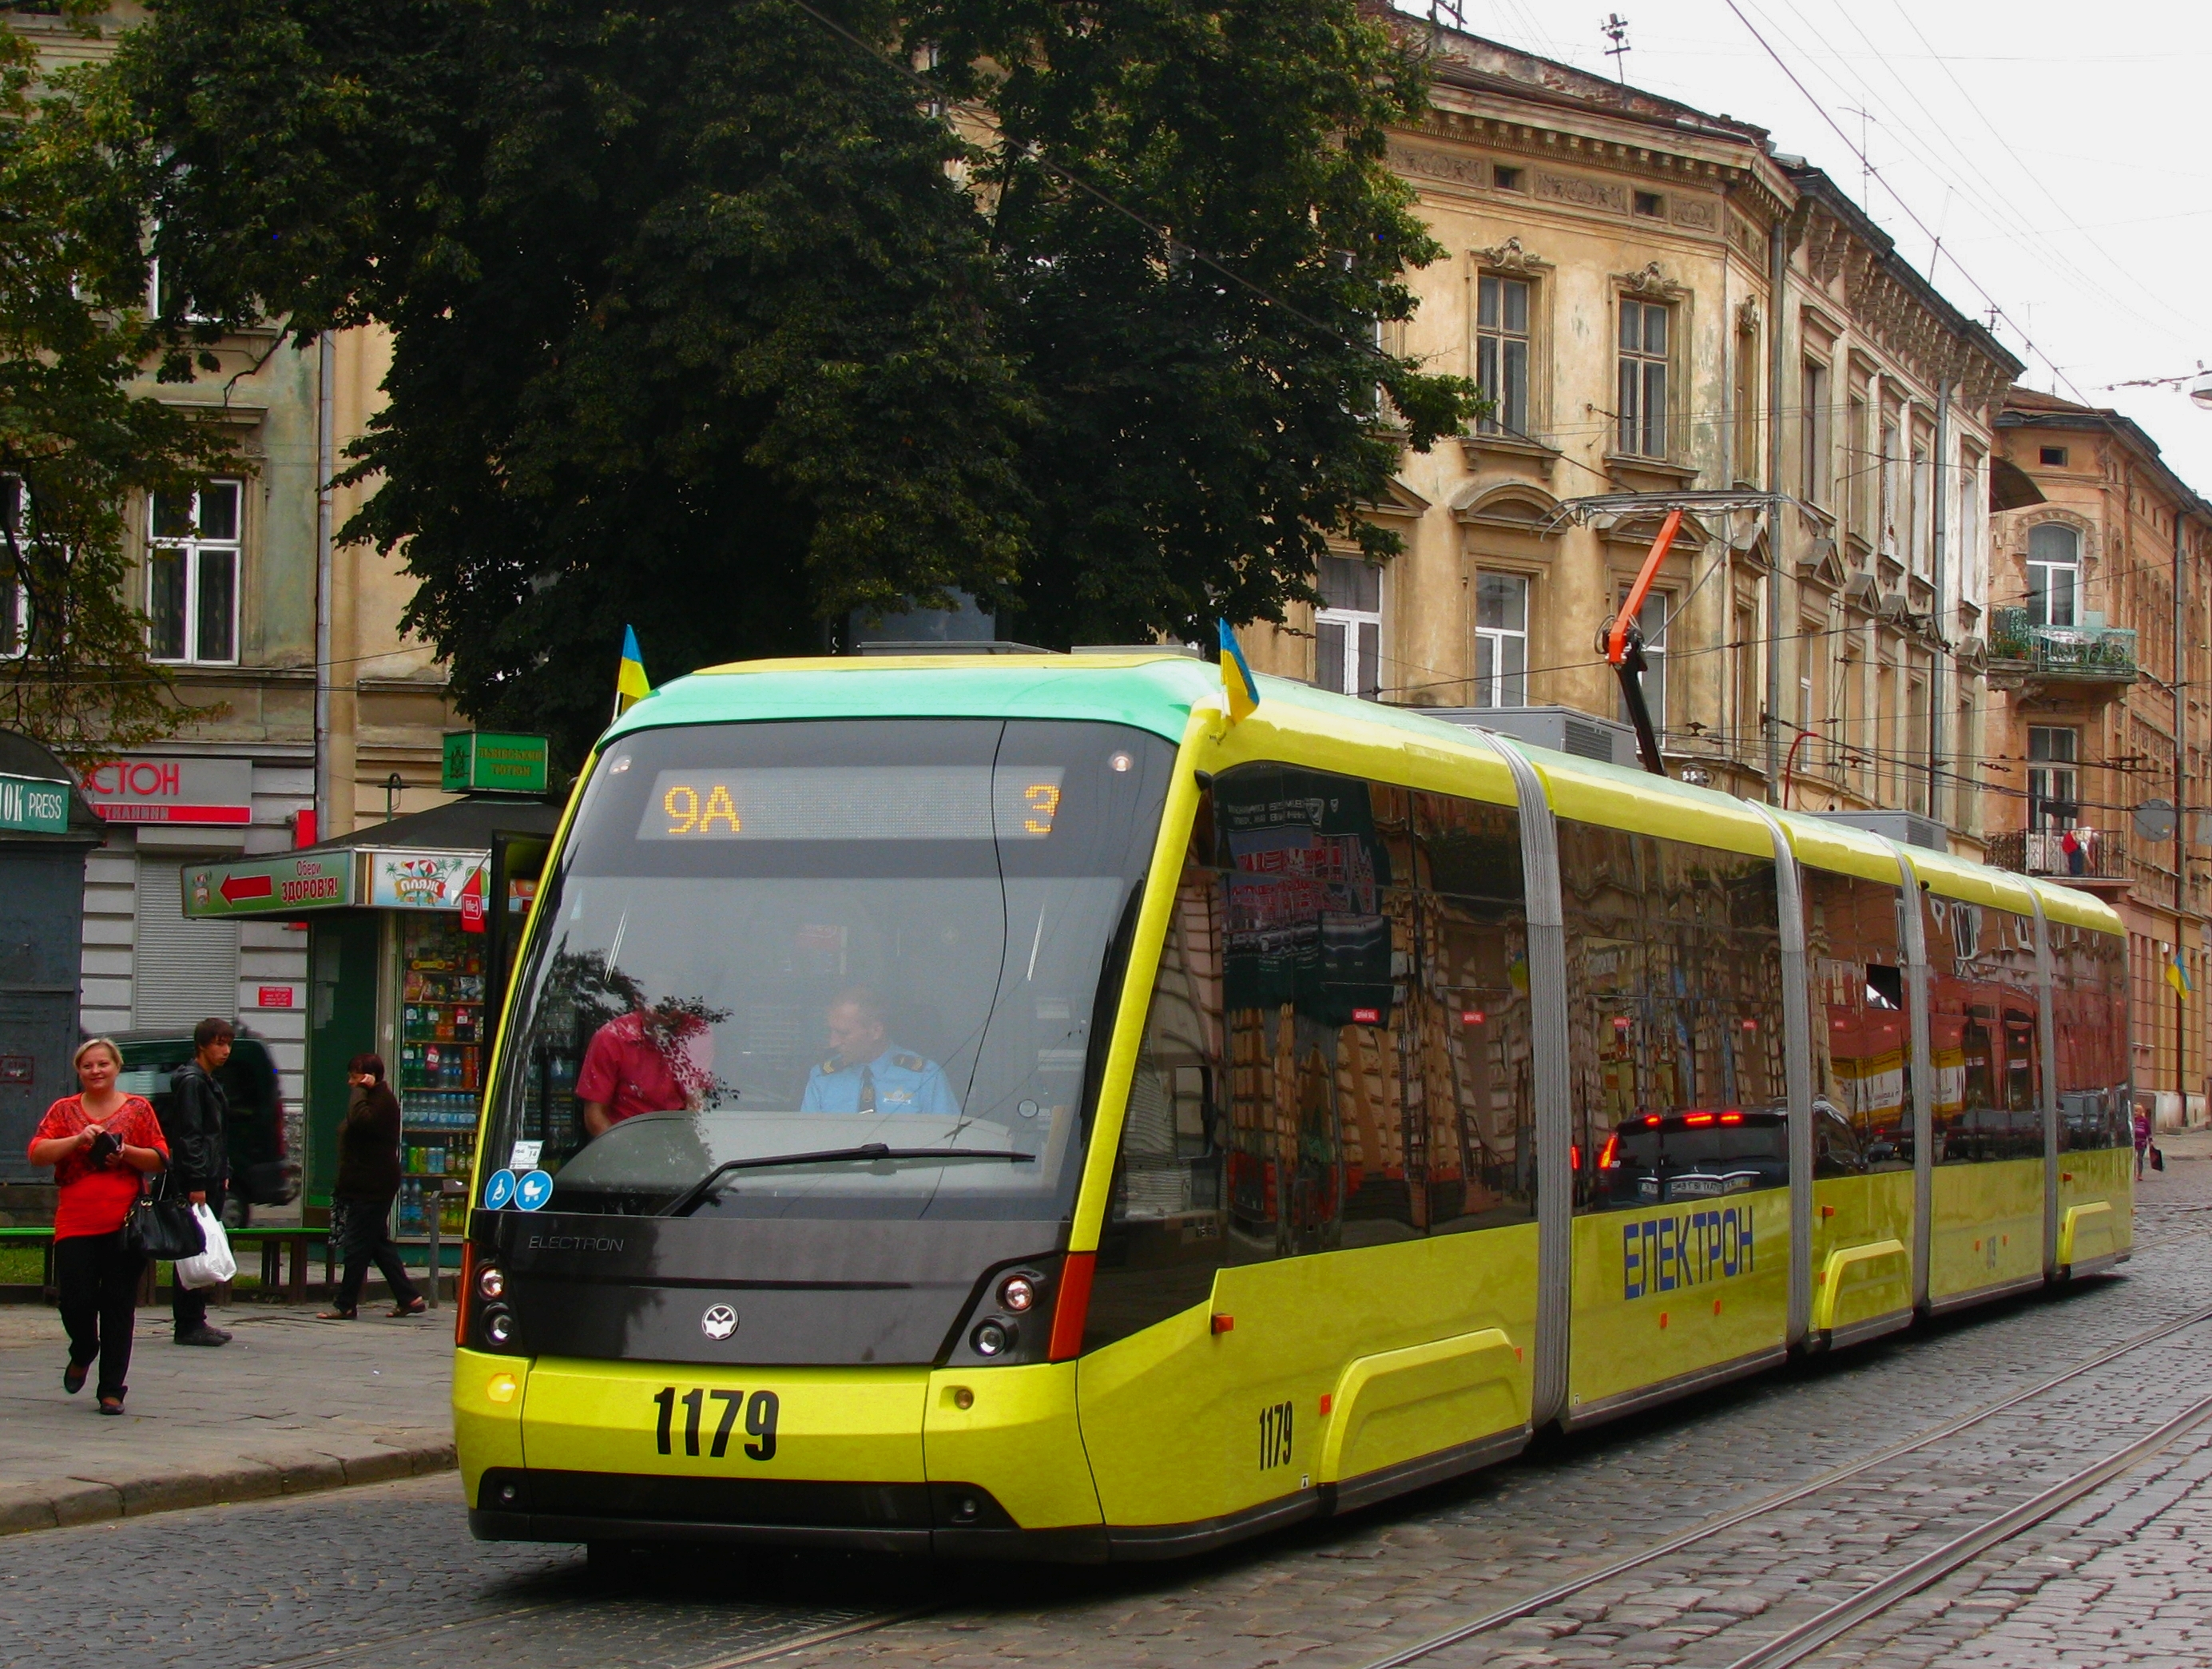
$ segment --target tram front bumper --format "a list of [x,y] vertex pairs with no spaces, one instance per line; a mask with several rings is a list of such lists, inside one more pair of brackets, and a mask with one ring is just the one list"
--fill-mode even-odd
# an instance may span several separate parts
[[896,1553],[1090,1561],[1105,1557],[1105,1538],[1075,1421],[1073,1364],[958,1373],[920,1367],[748,1368],[544,1358],[528,1367],[514,1437],[457,1421],[472,1532],[484,1540],[728,1543],[846,1548]]

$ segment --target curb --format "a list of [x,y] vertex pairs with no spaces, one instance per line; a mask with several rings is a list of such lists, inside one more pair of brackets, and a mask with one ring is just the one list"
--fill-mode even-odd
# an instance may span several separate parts
[[107,1477],[75,1477],[0,1486],[0,1535],[62,1528],[171,1510],[302,1495],[452,1470],[456,1466],[454,1446],[449,1441],[410,1447],[379,1447],[340,1455],[305,1450],[242,1456],[220,1471],[158,1470]]

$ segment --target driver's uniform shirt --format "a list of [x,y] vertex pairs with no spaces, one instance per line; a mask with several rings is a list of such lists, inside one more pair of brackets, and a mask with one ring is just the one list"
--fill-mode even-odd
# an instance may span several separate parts
[[840,1068],[835,1055],[812,1068],[801,1101],[802,1112],[848,1113],[865,1112],[891,1113],[911,1112],[957,1116],[960,1110],[941,1069],[929,1059],[891,1046],[869,1063]]

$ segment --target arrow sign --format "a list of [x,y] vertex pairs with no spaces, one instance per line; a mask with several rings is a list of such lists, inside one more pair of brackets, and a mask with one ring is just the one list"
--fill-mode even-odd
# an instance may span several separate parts
[[227,902],[234,904],[242,900],[270,898],[273,892],[273,880],[269,874],[256,875],[227,875],[219,886],[220,893]]

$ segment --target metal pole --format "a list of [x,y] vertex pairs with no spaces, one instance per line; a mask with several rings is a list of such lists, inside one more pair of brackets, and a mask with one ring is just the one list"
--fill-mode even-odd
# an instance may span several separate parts
[[[2186,727],[2183,570],[2183,518],[2178,505],[2172,519],[2172,664],[2171,669],[2174,723],[2173,801],[2176,808],[2173,841],[2175,930],[2174,950],[2177,968],[2185,969],[2186,843],[2187,800],[2185,793]],[[2187,1127],[2186,993],[2177,986],[2175,999],[2176,1028],[2176,1081],[2183,1128]]]
[[314,781],[313,785],[317,841],[328,840],[335,831],[331,825],[333,790],[330,736],[331,715],[333,574],[334,375],[334,352],[331,337],[327,330],[319,336],[319,372],[316,469],[317,491],[316,612],[314,626],[316,678],[313,703]]
[[1947,644],[1946,568],[1948,521],[1949,380],[1939,378],[1936,413],[1935,456],[1929,478],[1935,499],[1932,509],[1932,574],[1935,600],[1929,694],[1930,707],[1929,719],[1928,816],[1936,823],[1944,822],[1941,795],[1942,762],[1945,746],[1945,703],[1942,676]]
[[1765,749],[1767,802],[1778,804],[1782,760],[1780,755],[1782,565],[1784,559],[1782,404],[1784,393],[1784,354],[1786,339],[1786,253],[1784,221],[1778,216],[1769,230],[1769,269],[1771,314],[1766,486],[1771,496],[1768,558]]

